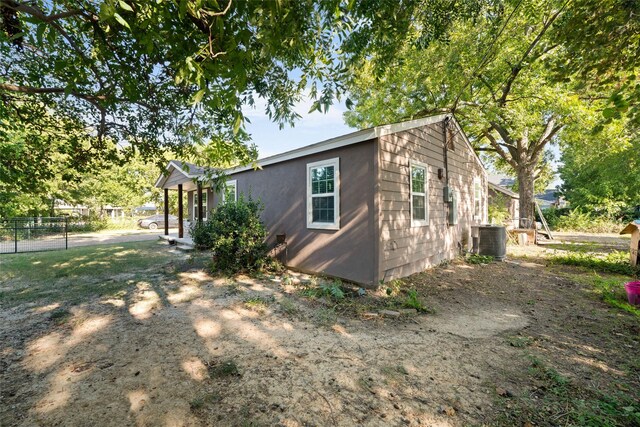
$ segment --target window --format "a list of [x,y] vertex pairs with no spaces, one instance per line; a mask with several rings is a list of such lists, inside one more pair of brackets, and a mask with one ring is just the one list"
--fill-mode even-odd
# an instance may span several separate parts
[[339,209],[339,158],[335,158],[328,160],[307,164],[307,228],[330,229],[338,230],[340,226]]
[[421,226],[428,225],[428,204],[427,206],[428,194],[427,188],[428,182],[428,166],[417,162],[410,162],[410,169],[411,172],[410,177],[410,203],[412,226]]
[[[208,217],[207,198],[207,189],[203,189],[202,191],[203,205],[203,221],[206,221]],[[193,199],[193,219],[195,222],[198,218],[198,192],[194,190]]]
[[235,202],[237,201],[237,180],[230,180],[225,183],[225,186],[222,193],[222,201],[223,203],[228,200]]
[[474,215],[474,219],[478,220],[482,220],[482,189],[481,182],[479,178],[474,178],[473,186]]

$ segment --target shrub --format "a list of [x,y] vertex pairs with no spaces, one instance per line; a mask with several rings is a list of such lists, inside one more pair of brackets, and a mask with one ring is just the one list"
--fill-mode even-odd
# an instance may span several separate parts
[[212,213],[210,218],[201,225],[195,224],[191,229],[193,241],[198,247],[212,249],[214,253],[214,268],[229,272],[253,271],[262,269],[267,264],[266,230],[260,219],[260,213],[263,207],[259,202],[251,199],[245,200],[241,195],[237,202],[229,202],[219,205]]
[[545,218],[549,224],[550,228],[556,231],[573,231],[599,233],[614,232],[619,232],[623,224],[609,217],[579,210],[580,209],[566,209],[568,208],[558,209],[552,208],[544,211]]
[[196,221],[192,222],[190,226],[190,235],[193,241],[195,246],[199,249],[211,249],[213,246],[213,221],[208,220],[202,222]]

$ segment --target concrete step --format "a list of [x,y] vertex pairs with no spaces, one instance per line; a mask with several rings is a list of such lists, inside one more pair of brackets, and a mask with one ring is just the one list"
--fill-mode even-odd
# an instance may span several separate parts
[[177,249],[184,252],[189,252],[194,250],[196,249],[192,246],[184,244],[179,244],[181,245],[177,245],[176,248]]

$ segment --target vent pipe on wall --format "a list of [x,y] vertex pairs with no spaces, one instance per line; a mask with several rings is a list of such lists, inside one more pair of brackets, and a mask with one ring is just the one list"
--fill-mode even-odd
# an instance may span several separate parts
[[454,196],[449,184],[448,154],[448,142],[447,140],[449,123],[451,118],[452,117],[448,116],[443,120],[443,154],[445,177],[444,193],[443,195],[445,204],[447,212],[444,213],[448,219],[449,225],[453,225],[453,223],[458,221],[451,221],[451,213],[453,208]]

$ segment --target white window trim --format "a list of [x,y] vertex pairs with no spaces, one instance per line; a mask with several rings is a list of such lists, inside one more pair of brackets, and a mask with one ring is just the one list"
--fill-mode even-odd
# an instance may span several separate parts
[[226,200],[226,196],[227,188],[229,185],[233,185],[234,191],[234,202],[237,202],[237,195],[238,197],[237,190],[237,180],[229,180],[225,182],[225,186],[222,192],[221,197],[223,204]]
[[[313,229],[340,230],[340,177],[339,158],[333,158],[307,164],[306,170],[307,190],[307,228]],[[334,200],[334,223],[323,223],[313,222],[312,200],[313,196],[320,197],[330,196],[332,193],[327,193],[312,195],[311,178],[311,169],[324,166],[334,166],[334,190],[333,194]]]
[[[429,165],[416,161],[411,160],[409,164],[409,182],[410,214],[412,228],[413,227],[429,226]],[[417,193],[413,191],[412,184],[412,170],[414,166],[422,168],[425,170],[425,181],[424,183],[425,187],[425,193]],[[425,220],[417,219],[417,220],[413,218],[413,195],[423,195],[425,199]]]
[[[473,216],[474,220],[482,220],[483,207],[482,204],[482,185],[481,180],[476,176],[473,181],[473,190],[472,188],[473,196],[473,203],[472,207],[473,211]],[[476,187],[478,187],[480,195],[479,199],[479,212],[480,213],[476,214],[476,203],[478,200],[476,200],[477,195],[476,192]]]
[[[205,202],[203,205],[203,221],[206,221],[208,218],[208,210],[207,206],[208,202],[208,197],[207,190],[208,189],[204,188],[202,189],[203,199]],[[198,210],[197,197],[198,193],[196,189],[193,194],[193,211],[192,215],[193,221],[197,221],[197,208]]]

